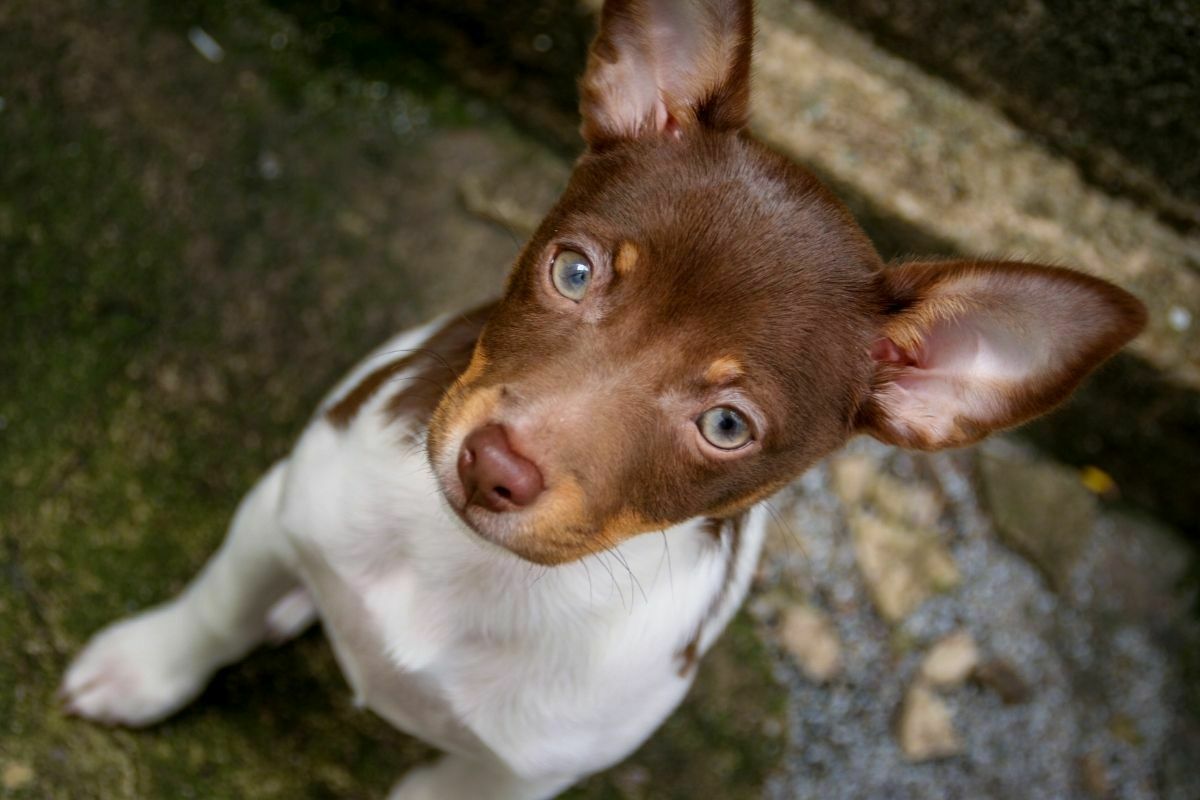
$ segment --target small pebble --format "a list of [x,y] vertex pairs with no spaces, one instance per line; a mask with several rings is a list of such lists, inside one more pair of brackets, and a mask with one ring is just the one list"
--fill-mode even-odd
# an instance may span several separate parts
[[962,749],[962,742],[954,728],[951,713],[944,701],[928,688],[918,683],[910,688],[904,700],[898,721],[897,735],[900,746],[908,761],[919,762],[948,757],[960,753]]
[[1168,323],[1171,328],[1178,332],[1184,332],[1190,328],[1192,321],[1192,314],[1188,309],[1178,306],[1172,306],[1168,312]]
[[277,179],[282,174],[282,168],[278,158],[272,151],[265,151],[259,156],[258,163],[258,169],[261,176],[268,181]]
[[212,63],[220,63],[224,57],[224,49],[214,38],[203,29],[198,26],[194,26],[189,29],[187,36],[190,42],[200,55]]
[[837,675],[841,668],[841,643],[836,631],[828,617],[817,609],[804,605],[796,605],[787,609],[784,613],[780,631],[780,638],[783,645],[809,679],[819,683],[828,681]]
[[939,641],[931,648],[920,668],[920,676],[931,685],[942,687],[958,686],[965,681],[978,664],[979,660],[978,648],[970,635],[964,632],[958,632]]

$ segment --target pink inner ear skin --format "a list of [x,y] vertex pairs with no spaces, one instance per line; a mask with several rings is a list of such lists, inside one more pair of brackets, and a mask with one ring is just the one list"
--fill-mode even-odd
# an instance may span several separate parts
[[614,142],[654,133],[678,138],[698,124],[725,131],[741,130],[747,124],[750,53],[752,41],[752,0],[607,0],[602,10],[600,31],[590,51],[588,66],[580,86],[583,136],[590,146],[602,148]]
[[683,131],[677,119],[672,115],[668,114],[666,120],[663,124],[661,130],[667,135],[677,139],[682,139]]
[[885,337],[876,340],[871,349],[871,357],[878,362],[892,364],[900,366],[920,366],[917,357],[909,353],[894,343],[891,339]]

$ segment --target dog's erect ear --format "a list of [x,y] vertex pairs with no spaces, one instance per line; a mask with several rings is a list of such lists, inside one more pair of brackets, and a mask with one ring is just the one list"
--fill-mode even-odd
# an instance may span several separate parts
[[1044,413],[1066,399],[1087,374],[1137,334],[1145,324],[1146,310],[1132,295],[1104,281],[1071,270],[1018,263],[939,262],[911,263],[886,270],[881,277],[888,307],[872,351],[876,369],[872,391],[859,413],[858,429],[888,443],[925,450],[964,445]]
[[587,69],[580,85],[583,138],[594,149],[620,140],[653,134],[685,134],[690,127],[700,125],[723,131],[745,127],[749,109],[749,74],[753,39],[752,0],[607,0],[603,7],[599,32],[590,50]]

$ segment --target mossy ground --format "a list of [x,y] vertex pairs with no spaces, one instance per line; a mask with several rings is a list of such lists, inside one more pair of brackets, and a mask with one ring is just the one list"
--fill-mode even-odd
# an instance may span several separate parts
[[[0,9],[0,478],[0,798],[307,798],[380,796],[396,777],[431,751],[355,709],[321,637],[315,633],[224,671],[196,704],[161,727],[142,732],[105,730],[58,714],[52,695],[67,661],[99,626],[178,592],[218,543],[233,507],[257,474],[286,452],[320,395],[347,366],[389,332],[441,310],[467,305],[496,292],[519,242],[501,227],[468,214],[458,196],[461,176],[552,159],[422,64],[402,58],[330,59],[321,44],[335,31],[300,28],[292,17],[258,0],[168,5],[134,0],[13,0]],[[574,791],[574,797],[755,797],[778,756],[782,695],[752,624],[742,619],[712,654],[688,703],[632,761]],[[197,23],[223,45],[224,60],[211,64],[189,46],[185,32]]]

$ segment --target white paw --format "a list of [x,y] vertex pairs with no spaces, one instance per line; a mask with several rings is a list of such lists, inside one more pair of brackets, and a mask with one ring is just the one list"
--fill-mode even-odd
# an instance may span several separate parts
[[388,795],[387,800],[447,800],[439,792],[437,777],[437,765],[428,765],[411,769],[404,776],[391,790]]
[[498,762],[476,761],[447,754],[432,764],[411,769],[389,793],[388,800],[492,800],[545,800],[556,796],[572,783],[572,779],[551,778],[534,780],[522,780]]
[[203,650],[203,636],[178,605],[168,604],[109,626],[96,635],[68,668],[59,693],[65,712],[109,725],[145,726],[160,721],[185,705],[203,689],[215,666]]
[[266,618],[266,639],[269,643],[278,645],[296,637],[316,621],[318,616],[316,607],[309,593],[304,588],[298,588],[291,591],[275,603],[268,612]]

